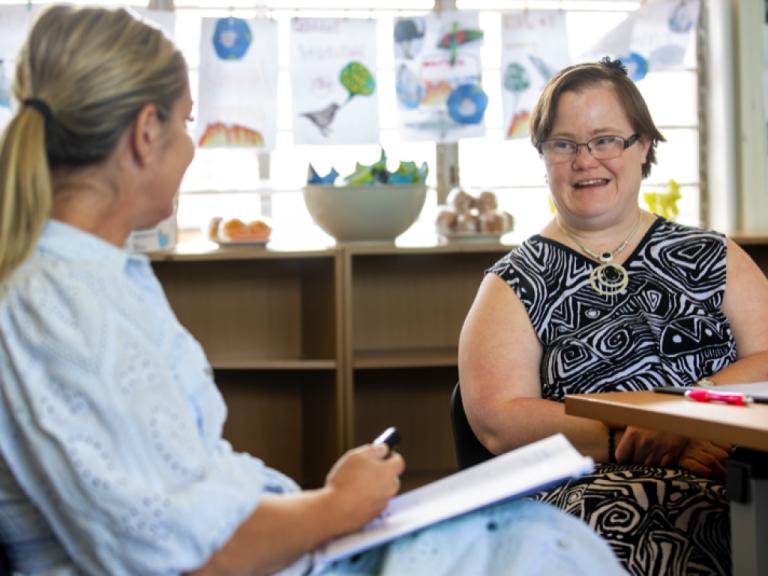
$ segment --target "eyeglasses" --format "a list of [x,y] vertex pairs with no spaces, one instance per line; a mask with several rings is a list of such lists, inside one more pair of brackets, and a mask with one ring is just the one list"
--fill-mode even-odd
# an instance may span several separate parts
[[550,139],[539,142],[537,148],[547,162],[557,164],[571,161],[577,156],[579,147],[586,146],[591,155],[596,159],[601,160],[613,159],[619,156],[640,138],[640,134],[634,134],[628,139],[617,136],[610,135],[598,136],[585,143],[579,143],[566,139]]

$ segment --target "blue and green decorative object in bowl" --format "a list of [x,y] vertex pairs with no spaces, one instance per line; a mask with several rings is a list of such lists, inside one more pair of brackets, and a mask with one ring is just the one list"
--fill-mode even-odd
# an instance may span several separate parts
[[381,158],[372,165],[357,164],[355,171],[342,179],[345,185],[334,185],[339,173],[334,169],[326,176],[319,175],[310,164],[307,183],[304,189],[304,200],[311,217],[321,229],[340,242],[394,242],[395,238],[411,227],[421,213],[426,199],[427,187],[425,183],[429,167],[425,162],[420,167],[414,162],[400,162],[397,170],[391,173],[386,166],[387,157],[382,149]]
[[253,37],[250,29],[245,20],[238,18],[229,17],[219,19],[216,25],[213,37],[213,44],[217,54],[222,60],[238,60],[243,58],[247,51],[251,43]]

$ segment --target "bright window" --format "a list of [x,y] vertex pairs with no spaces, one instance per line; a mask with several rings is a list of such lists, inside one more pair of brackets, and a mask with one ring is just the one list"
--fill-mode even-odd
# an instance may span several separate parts
[[[269,179],[259,179],[259,154],[247,150],[199,150],[183,184],[178,223],[184,228],[197,228],[212,215],[245,211],[270,213],[280,227],[294,231],[311,223],[299,191],[305,180],[310,161],[321,174],[334,166],[343,176],[351,172],[356,162],[369,163],[379,158],[379,146],[297,146],[292,143],[289,68],[289,20],[293,17],[370,17],[378,19],[378,72],[381,143],[395,167],[398,160],[426,161],[430,166],[429,186],[435,187],[435,143],[404,141],[397,134],[392,33],[393,18],[410,13],[422,13],[431,9],[434,2],[372,1],[361,11],[360,2],[273,0],[254,10],[228,0],[226,9],[217,9],[215,0],[177,1],[177,39],[190,64],[193,95],[197,87],[201,17],[233,15],[244,18],[269,17],[279,21],[278,137],[276,150],[261,157],[262,171],[269,162]],[[508,141],[503,140],[500,95],[501,3],[505,9],[566,9],[571,57],[575,59],[596,40],[595,29],[609,31],[640,6],[635,2],[582,2],[575,0],[548,2],[485,2],[458,1],[458,8],[481,9],[480,23],[486,34],[483,50],[483,85],[491,99],[486,114],[487,135],[483,138],[462,140],[459,144],[460,183],[469,191],[495,190],[503,207],[517,217],[516,236],[520,240],[540,230],[551,216],[543,165],[528,139]],[[662,191],[671,177],[681,184],[682,197],[678,221],[699,224],[698,186],[699,182],[697,84],[695,50],[690,50],[685,71],[651,73],[638,84],[647,101],[656,122],[668,141],[660,146],[651,178],[644,182],[643,191]],[[418,225],[431,226],[435,213],[436,197],[434,191]]]

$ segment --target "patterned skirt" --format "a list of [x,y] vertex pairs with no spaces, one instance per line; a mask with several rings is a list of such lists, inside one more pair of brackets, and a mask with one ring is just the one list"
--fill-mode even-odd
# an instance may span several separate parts
[[652,576],[731,575],[729,504],[725,497],[725,488],[721,482],[697,476],[686,471],[627,465],[598,464],[592,473],[531,495],[532,499],[549,503],[584,521],[608,542],[627,571],[634,576]]

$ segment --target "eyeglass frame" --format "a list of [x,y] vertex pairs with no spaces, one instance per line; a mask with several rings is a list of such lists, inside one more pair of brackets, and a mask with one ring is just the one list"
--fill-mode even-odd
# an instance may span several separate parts
[[[622,140],[624,143],[624,147],[621,152],[622,152],[630,147],[640,139],[641,134],[635,133],[627,139],[617,135],[612,135],[608,134],[595,137],[585,143],[578,143],[572,140],[564,138],[549,138],[538,143],[536,147],[541,155],[544,156],[542,148],[543,144],[549,141],[563,141],[573,143],[576,147],[575,153],[573,155],[569,160],[563,160],[563,163],[575,158],[578,156],[580,147],[585,146],[592,157],[598,160],[594,155],[589,143],[602,138],[616,138]],[[605,159],[611,159],[616,158],[622,154],[609,158],[602,158]]]

